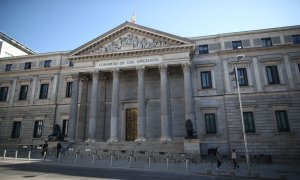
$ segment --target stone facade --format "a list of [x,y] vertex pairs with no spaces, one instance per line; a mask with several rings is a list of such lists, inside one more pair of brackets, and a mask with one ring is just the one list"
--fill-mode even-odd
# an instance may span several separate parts
[[[239,152],[244,152],[243,131],[235,76],[229,75],[237,61],[237,55],[245,55],[237,64],[239,74],[243,73],[244,82],[241,86],[241,99],[244,112],[251,114],[252,119],[246,119],[251,131],[247,133],[248,146],[250,154],[268,154],[277,159],[299,158],[300,116],[300,44],[292,39],[300,35],[300,26],[287,27],[217,35],[191,38],[183,38],[127,22],[72,51],[31,55],[1,59],[0,88],[8,90],[7,96],[0,103],[0,144],[24,144],[39,143],[53,132],[54,123],[63,128],[65,119],[68,124],[67,141],[92,142],[126,143],[128,134],[133,135],[136,143],[165,143],[169,144],[181,142],[182,146],[178,150],[182,150],[186,133],[185,122],[190,118],[197,135],[195,142],[200,142],[200,153],[206,154],[208,148],[219,146],[225,154],[234,148]],[[127,131],[129,127],[129,110],[137,110],[132,133]],[[41,137],[33,137],[36,121],[43,121]],[[13,137],[13,127],[16,120],[21,122],[19,136]],[[26,100],[20,100],[21,86],[28,86]],[[41,98],[43,84],[47,84],[47,97]],[[269,38],[272,45],[266,48],[264,38]],[[5,71],[6,64],[12,64],[12,71]],[[31,62],[31,69],[25,69],[26,62]],[[50,66],[46,65],[46,60],[51,60]],[[209,127],[209,117],[214,117]],[[280,118],[288,125],[280,124]],[[67,88],[72,81],[72,90]],[[236,49],[236,43],[243,47]],[[274,81],[270,80],[271,73]],[[283,113],[282,117],[276,113]],[[72,96],[67,95],[71,92]]]

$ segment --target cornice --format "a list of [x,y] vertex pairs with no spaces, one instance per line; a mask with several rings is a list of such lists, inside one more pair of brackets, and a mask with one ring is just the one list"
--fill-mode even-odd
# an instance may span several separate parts
[[45,74],[52,74],[59,73],[61,69],[61,67],[57,66],[58,67],[44,68],[39,68],[27,70],[20,70],[8,71],[4,71],[0,72],[0,77],[4,77],[19,76],[17,77],[24,76],[36,75]]

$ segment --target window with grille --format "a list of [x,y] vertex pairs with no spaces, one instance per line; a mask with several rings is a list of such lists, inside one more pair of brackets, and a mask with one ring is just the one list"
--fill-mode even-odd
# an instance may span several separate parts
[[48,95],[48,90],[49,84],[41,84],[40,90],[40,94],[39,99],[47,99]]
[[266,68],[268,83],[271,84],[280,84],[280,81],[278,71],[277,66],[267,66]]
[[210,71],[203,71],[205,72],[201,72],[201,83],[202,89],[208,89],[212,88],[212,84],[211,73]]
[[33,138],[41,138],[42,136],[43,125],[43,121],[41,120],[37,120],[39,121],[35,121],[34,126]]

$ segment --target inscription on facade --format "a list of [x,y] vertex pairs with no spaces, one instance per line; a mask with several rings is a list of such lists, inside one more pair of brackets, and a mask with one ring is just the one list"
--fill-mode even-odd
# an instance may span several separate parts
[[152,65],[156,65],[162,63],[162,58],[160,57],[145,57],[143,58],[134,58],[126,59],[114,60],[106,61],[96,62],[95,67],[101,69],[109,69],[119,67],[132,67],[139,66]]

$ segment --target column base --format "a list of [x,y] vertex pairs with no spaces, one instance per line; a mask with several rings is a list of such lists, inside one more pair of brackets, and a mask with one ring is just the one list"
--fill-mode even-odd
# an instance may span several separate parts
[[173,140],[169,137],[162,137],[158,140],[163,143],[166,143]]
[[110,143],[118,142],[120,141],[116,138],[111,138],[106,141]]
[[140,137],[138,138],[134,141],[140,144],[143,142],[147,141],[146,140],[144,137]]
[[87,138],[89,139],[85,140],[86,143],[92,143],[96,142],[96,139]]

